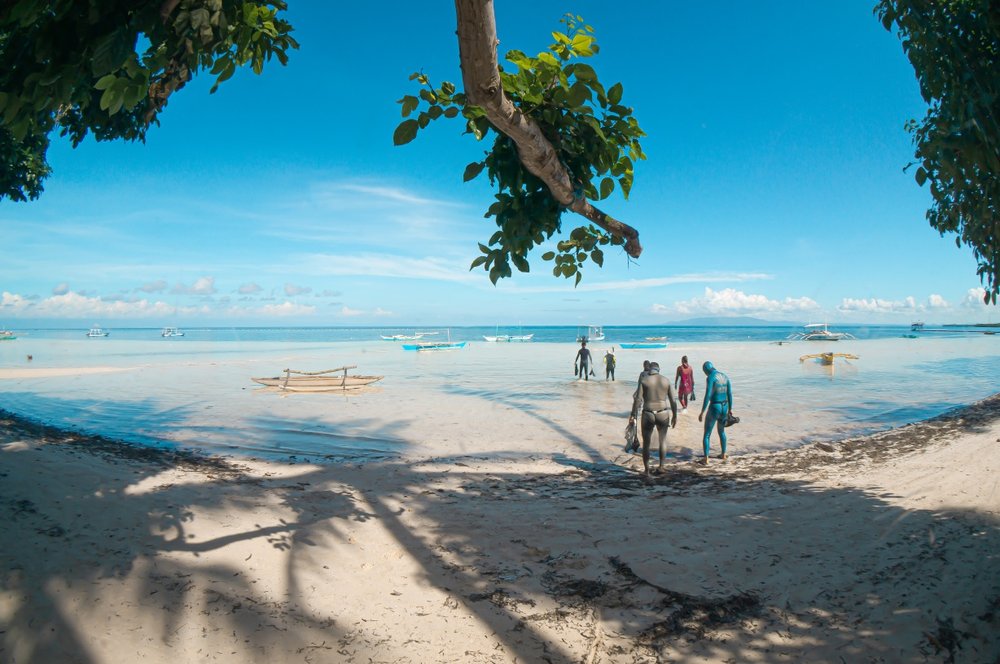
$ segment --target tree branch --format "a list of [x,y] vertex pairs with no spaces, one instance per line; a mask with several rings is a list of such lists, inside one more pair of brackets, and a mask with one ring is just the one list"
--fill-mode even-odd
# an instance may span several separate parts
[[498,42],[493,4],[493,0],[455,0],[460,59],[466,96],[471,104],[481,107],[492,125],[512,139],[517,146],[521,162],[527,170],[544,182],[556,200],[569,209],[583,216],[609,233],[625,240],[625,251],[631,257],[638,258],[642,251],[637,230],[603,212],[594,206],[585,198],[576,194],[569,174],[559,158],[555,149],[532,118],[524,115],[505,94],[500,80],[496,47]]
[[168,21],[170,16],[181,0],[163,0],[162,4],[161,4],[159,13],[162,21],[165,25]]

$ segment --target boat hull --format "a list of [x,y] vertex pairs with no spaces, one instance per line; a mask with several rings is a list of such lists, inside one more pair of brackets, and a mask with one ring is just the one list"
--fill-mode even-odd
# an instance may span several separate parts
[[636,342],[634,343],[620,343],[619,347],[623,349],[664,349],[669,345],[665,342]]
[[467,342],[464,341],[460,342],[425,342],[413,344],[402,344],[402,349],[409,351],[431,351],[454,350],[464,348]]
[[360,388],[381,380],[383,376],[348,375],[336,377],[326,376],[258,377],[250,378],[255,382],[264,386],[275,387],[292,391],[329,391]]
[[527,335],[519,335],[513,336],[511,335],[483,336],[484,340],[489,342],[504,343],[510,343],[529,342],[533,339],[533,334]]

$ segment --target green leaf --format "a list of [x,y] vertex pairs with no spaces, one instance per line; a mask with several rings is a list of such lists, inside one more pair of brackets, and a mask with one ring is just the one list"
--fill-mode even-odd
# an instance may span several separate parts
[[576,274],[575,280],[574,287],[578,286],[582,278],[582,273],[578,271]]
[[523,256],[515,254],[511,254],[511,260],[520,272],[525,273],[530,272],[530,267],[528,262]]
[[470,271],[486,263],[487,259],[487,256],[480,256],[475,259],[472,262],[469,269]]
[[405,117],[409,116],[412,111],[416,109],[419,104],[419,100],[416,96],[410,95],[406,95],[398,101],[401,105],[401,115]]
[[601,182],[600,187],[600,199],[605,199],[613,192],[614,188],[614,183],[613,179],[609,177],[605,177]]
[[416,136],[419,126],[417,120],[409,119],[400,123],[394,132],[393,139],[394,145],[403,145],[412,141]]
[[927,179],[927,171],[923,167],[919,167],[915,173],[915,179],[918,185],[922,187],[925,183]]
[[603,263],[604,257],[603,251],[595,248],[591,253],[590,257],[599,267],[603,267]]
[[459,107],[452,106],[445,109],[444,114],[445,118],[455,118],[460,112]]
[[98,79],[94,86],[96,90],[106,90],[117,81],[117,76],[114,74],[108,74]]
[[555,252],[551,251],[549,251],[542,254],[541,259],[545,261],[549,261],[553,259],[555,256]]
[[584,56],[589,56],[594,54],[593,44],[594,40],[591,36],[579,33],[572,39],[571,48],[576,54]]
[[473,179],[479,175],[485,166],[485,162],[473,162],[466,166],[463,176],[463,181],[467,182]]
[[614,84],[607,92],[607,97],[610,104],[614,105],[618,105],[621,100],[623,92],[622,84],[620,82]]
[[113,87],[108,87],[103,93],[99,102],[99,106],[101,110],[108,110],[112,104],[114,100],[116,95]]

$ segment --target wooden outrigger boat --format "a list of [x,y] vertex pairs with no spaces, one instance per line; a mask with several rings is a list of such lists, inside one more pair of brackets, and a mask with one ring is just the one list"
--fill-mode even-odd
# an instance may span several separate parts
[[436,351],[461,349],[465,347],[467,343],[466,341],[457,342],[443,341],[434,341],[432,342],[420,342],[412,344],[402,344],[403,350],[410,351]]
[[823,353],[809,354],[799,357],[801,363],[808,359],[819,359],[823,365],[833,365],[836,357],[841,357],[845,359],[854,360],[861,359],[857,355],[846,353],[838,353],[827,352]]
[[[348,375],[347,370],[356,368],[356,364],[333,369],[314,372],[309,372],[285,369],[283,376],[273,377],[252,377],[251,380],[259,384],[293,392],[316,392],[337,391],[361,388],[382,379],[382,376]],[[341,375],[330,375],[342,371]]]
[[530,342],[533,338],[533,334],[526,335],[506,335],[488,336],[484,335],[483,337],[485,341],[503,343]]
[[623,342],[618,344],[621,349],[663,349],[667,347],[668,343],[666,342]]

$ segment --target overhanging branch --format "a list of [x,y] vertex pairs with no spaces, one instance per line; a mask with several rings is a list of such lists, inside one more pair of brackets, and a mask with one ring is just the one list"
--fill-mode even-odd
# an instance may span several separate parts
[[544,182],[556,200],[569,209],[583,216],[612,235],[625,240],[624,248],[629,257],[638,258],[642,251],[637,230],[603,212],[594,206],[585,198],[575,193],[569,174],[559,158],[555,149],[534,120],[521,112],[505,94],[500,80],[496,47],[498,42],[493,4],[493,0],[455,0],[460,59],[466,96],[470,103],[483,109],[491,124],[515,142],[522,163],[527,170]]

